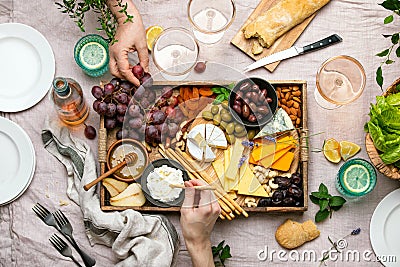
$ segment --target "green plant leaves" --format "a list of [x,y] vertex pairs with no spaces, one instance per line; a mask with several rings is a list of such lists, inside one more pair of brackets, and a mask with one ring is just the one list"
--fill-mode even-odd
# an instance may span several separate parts
[[386,49],[382,51],[379,53],[375,55],[379,57],[384,57],[388,55],[389,53],[389,49]]
[[336,207],[340,207],[343,206],[343,205],[346,201],[343,197],[339,196],[334,196],[329,199],[329,204],[332,208],[332,206]]
[[327,218],[329,217],[330,212],[326,209],[324,210],[320,210],[316,213],[315,218],[315,222],[321,222]]
[[377,69],[376,74],[376,81],[377,83],[380,87],[382,90],[383,83],[383,79],[384,81],[382,74],[382,68],[381,66]]
[[225,260],[232,257],[230,253],[230,246],[228,245],[224,245],[225,240],[223,240],[216,246],[212,246],[212,253],[214,258],[218,256],[218,260],[214,262],[216,266],[225,266],[224,264]]
[[394,19],[393,15],[391,15],[387,16],[384,20],[384,24],[388,24],[391,23]]
[[219,104],[225,100],[228,100],[230,95],[232,85],[231,84],[226,87],[219,87],[221,86],[212,87],[211,89],[217,96],[215,100],[214,99],[214,104]]
[[394,33],[396,34],[393,34],[391,38],[391,42],[394,44],[397,44],[399,41],[399,33]]
[[386,0],[382,3],[378,5],[380,5],[384,7],[386,9],[393,11],[395,11],[400,9],[400,2],[397,0]]
[[310,196],[310,200],[315,204],[319,205],[319,209],[315,216],[315,222],[321,222],[330,216],[332,216],[333,211],[337,211],[338,210],[344,205],[346,201],[343,197],[339,196],[333,196],[328,192],[328,188],[322,183],[321,183],[317,192],[311,192]]

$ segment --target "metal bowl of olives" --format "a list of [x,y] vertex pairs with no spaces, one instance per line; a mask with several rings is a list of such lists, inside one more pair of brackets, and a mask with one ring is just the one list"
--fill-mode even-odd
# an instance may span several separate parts
[[273,118],[278,106],[278,98],[274,87],[266,80],[259,78],[251,77],[253,78],[247,78],[238,82],[231,91],[229,99],[229,106],[231,113],[235,120],[248,127],[261,127],[267,123]]

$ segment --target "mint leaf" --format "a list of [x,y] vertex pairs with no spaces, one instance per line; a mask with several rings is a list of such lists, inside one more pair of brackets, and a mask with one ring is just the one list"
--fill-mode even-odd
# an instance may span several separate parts
[[216,94],[220,94],[221,92],[221,88],[219,87],[212,87],[211,90],[213,92]]
[[327,199],[320,199],[319,201],[320,211],[322,211],[326,209],[327,209],[329,202],[329,200]]
[[400,45],[398,48],[397,46],[396,52],[396,56],[400,58]]
[[329,198],[329,194],[327,193],[316,192],[312,192],[311,195],[319,199],[325,199]]
[[384,20],[384,24],[387,24],[392,22],[394,18],[393,15],[391,15],[387,16]]
[[339,196],[334,196],[329,199],[329,205],[332,207],[339,207],[343,206],[343,205],[346,201],[343,197]]
[[319,198],[316,197],[312,195],[310,195],[310,200],[315,204],[319,205]]
[[328,189],[322,182],[319,187],[319,192],[322,193],[328,193]]
[[317,222],[317,223],[322,221],[326,219],[326,217],[327,219],[329,215],[329,211],[326,209],[322,211],[318,211],[315,216],[315,222]]

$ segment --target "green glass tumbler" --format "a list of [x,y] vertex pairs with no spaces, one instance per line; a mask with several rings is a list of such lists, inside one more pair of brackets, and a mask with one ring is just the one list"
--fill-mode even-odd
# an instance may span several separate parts
[[336,187],[339,192],[344,196],[350,198],[355,198],[363,196],[371,192],[375,187],[377,178],[376,171],[373,165],[369,162],[360,158],[356,158],[346,161],[340,168],[338,173],[336,177]]
[[108,42],[104,38],[99,35],[95,34],[90,34],[81,38],[76,44],[74,50],[74,57],[76,62],[81,69],[88,75],[92,77],[98,77],[104,75],[108,70],[109,57],[108,46]]

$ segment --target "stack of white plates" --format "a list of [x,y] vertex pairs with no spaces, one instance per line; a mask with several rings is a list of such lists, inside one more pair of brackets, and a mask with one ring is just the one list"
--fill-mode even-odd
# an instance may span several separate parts
[[23,129],[17,124],[7,119],[0,117],[0,145],[1,143],[0,156],[0,205],[8,204],[15,200],[23,194],[30,184],[35,171],[36,161],[35,153],[33,145],[29,137]]

